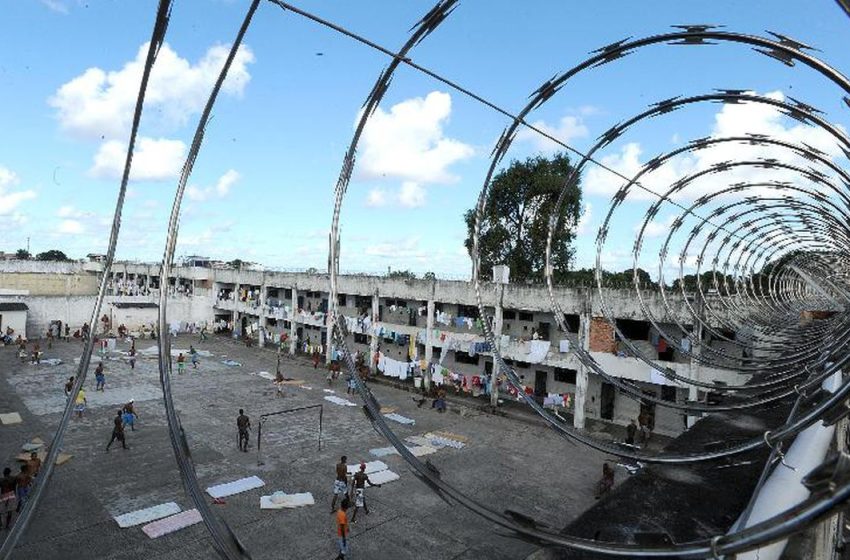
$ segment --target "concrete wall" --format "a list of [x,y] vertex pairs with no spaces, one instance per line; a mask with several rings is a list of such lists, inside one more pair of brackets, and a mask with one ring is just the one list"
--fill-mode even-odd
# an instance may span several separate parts
[[25,338],[27,338],[27,311],[0,311],[0,333],[5,334],[7,328],[10,327],[15,331],[15,336],[20,335]]

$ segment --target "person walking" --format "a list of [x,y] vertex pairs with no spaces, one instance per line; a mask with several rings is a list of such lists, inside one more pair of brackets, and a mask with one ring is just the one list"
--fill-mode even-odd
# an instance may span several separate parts
[[193,366],[193,369],[197,369],[198,367],[199,360],[197,351],[194,347],[190,345],[190,349],[189,351],[191,359],[191,362]]
[[207,327],[205,323],[201,328],[199,332],[199,342],[203,342],[207,340],[207,336],[206,331],[207,333]]
[[134,426],[135,420],[138,416],[135,410],[134,405],[134,400],[132,399],[122,407],[122,418],[125,425],[129,425],[131,427],[131,431],[135,431]]
[[182,352],[178,354],[177,360],[178,370],[178,374],[183,374],[185,369],[185,357]]
[[347,515],[347,510],[350,504],[348,499],[346,496],[341,502],[339,510],[336,510],[337,538],[338,550],[338,555],[335,560],[344,560],[348,552],[348,545],[349,525]]
[[251,424],[248,416],[244,414],[244,410],[239,408],[239,414],[237,418],[238,440],[239,449],[244,452],[248,452],[249,432]]
[[634,445],[635,441],[635,436],[637,431],[637,427],[634,419],[632,419],[626,429],[626,434],[625,443],[629,445]]
[[133,341],[130,348],[128,352],[129,358],[129,363],[132,371],[135,369],[136,357],[136,352],[135,345],[134,341]]
[[274,383],[276,386],[276,399],[284,396],[283,392],[283,388],[285,379],[282,373],[278,367],[275,378]]
[[77,415],[77,418],[82,419],[83,413],[87,407],[87,401],[85,392],[83,388],[81,387],[77,395],[75,403],[75,411]]
[[373,484],[366,473],[366,464],[361,462],[359,471],[354,474],[352,482],[354,493],[354,509],[351,520],[352,524],[356,523],[356,517],[358,510],[362,507],[367,515],[369,514],[369,510],[366,504],[365,495],[365,485],[381,487],[381,485]]
[[333,498],[331,512],[333,514],[336,510],[337,499],[341,499],[340,496],[345,497],[348,491],[347,458],[346,456],[342,456],[339,463],[335,466],[336,472],[336,476],[333,487]]
[[118,410],[116,415],[113,420],[114,424],[111,438],[106,447],[106,451],[108,452],[113,442],[116,440],[120,441],[123,449],[130,449],[126,444],[125,437],[123,420],[122,415],[122,411]]
[[20,472],[16,478],[16,495],[17,501],[16,508],[16,512],[20,512],[25,503],[30,491],[32,482],[32,477],[29,471],[29,465],[26,463],[20,466]]
[[67,382],[65,384],[63,389],[65,394],[66,398],[70,398],[71,393],[73,389],[75,378],[74,376],[71,376]]
[[603,471],[602,478],[597,483],[595,498],[598,499],[609,492],[613,488],[614,482],[614,471],[607,462],[603,464]]
[[103,392],[105,388],[105,376],[103,362],[99,362],[99,363],[95,371],[96,385],[96,391],[100,391]]
[[[12,517],[17,505],[17,498],[16,494],[17,482],[16,478],[11,475],[11,469],[7,466],[3,471],[3,477],[0,481],[0,529],[6,528],[7,529],[11,528]],[[3,524],[3,517],[5,517],[5,527]]]

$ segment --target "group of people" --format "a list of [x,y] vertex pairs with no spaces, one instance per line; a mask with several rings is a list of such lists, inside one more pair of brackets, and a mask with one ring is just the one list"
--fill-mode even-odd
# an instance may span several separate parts
[[21,510],[40,471],[42,463],[37,452],[33,451],[30,455],[30,459],[20,466],[20,472],[13,476],[11,468],[7,467],[3,469],[3,477],[0,481],[0,530],[11,528],[13,515]]
[[638,418],[638,425],[632,419],[626,429],[626,434],[625,443],[629,445],[645,444],[649,441],[653,428],[653,418],[647,411],[642,411]]
[[[336,475],[333,486],[333,497],[331,509],[331,513],[336,515],[338,550],[337,560],[344,559],[349,550],[348,543],[349,525],[348,512],[353,500],[354,508],[350,521],[351,525],[356,523],[357,513],[361,507],[368,516],[369,512],[365,496],[366,485],[380,487],[380,484],[373,484],[367,475],[365,463],[361,463],[358,471],[349,478],[348,472],[347,457],[343,455],[335,469]],[[336,507],[339,500],[339,508]]]

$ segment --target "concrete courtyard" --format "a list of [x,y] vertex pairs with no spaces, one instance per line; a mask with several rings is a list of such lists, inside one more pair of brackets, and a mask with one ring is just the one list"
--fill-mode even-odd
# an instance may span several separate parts
[[[173,377],[174,398],[189,441],[202,488],[254,475],[259,476],[267,486],[226,498],[226,504],[211,506],[232,527],[255,559],[333,558],[335,529],[330,507],[334,465],[345,454],[351,464],[380,459],[402,478],[366,492],[372,514],[359,513],[351,535],[351,557],[376,559],[521,559],[535,550],[531,544],[498,535],[495,527],[463,508],[449,506],[418,480],[399,456],[374,457],[368,450],[387,446],[358,407],[344,407],[326,401],[326,371],[287,357],[283,363],[285,377],[304,380],[306,386],[287,386],[285,398],[276,398],[273,383],[258,372],[275,372],[276,354],[215,337],[199,344],[197,337],[179,336],[171,347],[209,352],[196,371],[187,363],[186,375]],[[155,341],[140,340],[135,371],[118,353],[105,360],[106,391],[96,393],[93,370],[85,380],[89,409],[82,420],[72,420],[62,448],[74,458],[56,468],[47,492],[14,556],[23,559],[205,559],[217,557],[206,529],[202,523],[153,540],[138,527],[119,529],[114,516],[174,500],[185,510],[193,507],[181,484],[168,436],[154,352],[145,352]],[[444,479],[493,509],[514,509],[558,529],[566,525],[594,502],[593,489],[607,456],[569,443],[542,425],[479,413],[460,415],[451,403],[447,415],[414,405],[409,393],[373,383],[373,390],[383,406],[396,406],[398,413],[416,420],[415,426],[391,423],[401,438],[442,429],[470,438],[464,449],[444,448],[427,457],[441,472]],[[0,413],[19,412],[23,423],[0,426],[0,456],[17,472],[15,457],[23,444],[37,436],[49,443],[65,402],[62,387],[75,370],[81,342],[55,342],[44,358],[60,358],[63,364],[37,366],[18,362],[15,347],[0,348]],[[117,408],[134,398],[139,416],[135,432],[127,431],[128,451],[115,447],[105,452]],[[321,451],[318,447],[318,415],[315,411],[284,415],[264,424],[262,464],[258,465],[256,428],[260,414],[314,404],[324,404],[324,429]],[[313,493],[316,505],[275,511],[259,510],[259,497],[276,491]],[[237,450],[235,420],[239,408],[244,408],[255,426],[248,454]],[[339,379],[331,389],[345,399],[345,383]],[[242,366],[223,365],[225,358],[237,361]],[[126,352],[128,345],[119,342],[117,350]],[[617,482],[627,476],[618,468]],[[94,356],[91,371],[100,360]]]

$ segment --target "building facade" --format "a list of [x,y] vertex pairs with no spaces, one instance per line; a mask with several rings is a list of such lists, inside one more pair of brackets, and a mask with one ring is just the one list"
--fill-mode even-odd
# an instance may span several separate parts
[[[560,331],[550,307],[549,294],[545,287],[484,282],[481,293],[485,316],[481,318],[473,286],[465,282],[437,280],[411,280],[350,274],[339,278],[338,307],[346,322],[348,350],[361,353],[379,373],[405,378],[410,383],[443,383],[484,399],[492,392],[493,354],[483,336],[484,320],[490,326],[501,354],[522,379],[526,391],[557,412],[570,414],[575,427],[585,428],[587,418],[623,425],[643,414],[651,417],[656,433],[678,435],[694,420],[673,409],[633,399],[590,371],[576,358],[575,349],[581,346],[610,374],[627,381],[643,392],[670,402],[705,400],[711,396],[666,378],[632,353],[605,317],[595,290],[557,288],[555,295],[566,316],[567,331]],[[168,322],[172,331],[204,326],[223,335],[254,338],[259,345],[278,344],[283,337],[287,352],[313,351],[321,347],[323,357],[330,362],[338,349],[329,346],[328,275],[192,266],[174,267],[172,277],[161,280],[159,265],[116,262],[108,280],[108,295],[101,315],[107,315],[113,328],[121,324],[139,335],[151,329],[160,290],[168,291]],[[695,333],[687,300],[668,293],[666,307],[660,294],[648,292],[639,299],[633,291],[606,290],[604,300],[624,338],[652,361],[690,379],[739,385],[748,379],[734,370],[742,356],[740,347]],[[18,295],[0,296],[0,301],[21,301],[29,307],[27,323],[29,334],[45,332],[51,322],[58,320],[75,328],[90,320],[103,263],[41,263],[30,261],[0,262],[0,295],[4,287],[15,288]],[[700,336],[704,347],[715,348],[729,356],[727,369],[705,367],[664,339],[646,317],[650,315],[671,338]],[[518,398],[505,382],[498,388],[500,400]],[[420,380],[420,363],[426,366]]]

